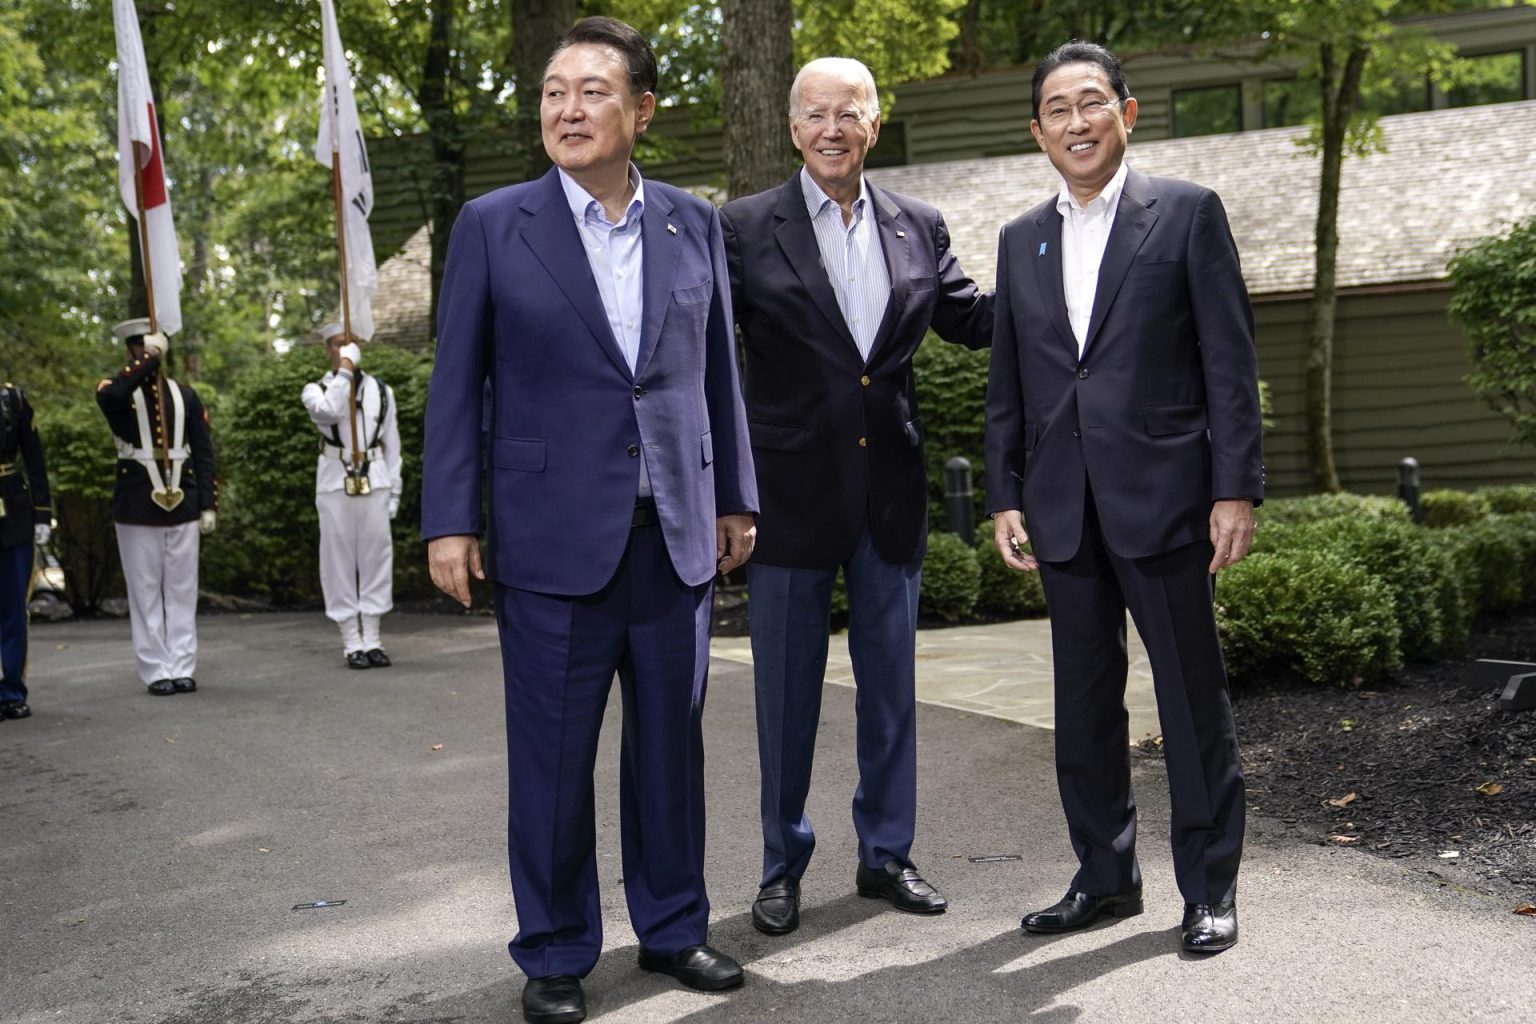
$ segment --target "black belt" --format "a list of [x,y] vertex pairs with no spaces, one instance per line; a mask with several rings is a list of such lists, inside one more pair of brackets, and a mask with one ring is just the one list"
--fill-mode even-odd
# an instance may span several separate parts
[[653,500],[645,499],[637,502],[634,508],[631,525],[636,528],[657,526],[659,519],[656,505]]

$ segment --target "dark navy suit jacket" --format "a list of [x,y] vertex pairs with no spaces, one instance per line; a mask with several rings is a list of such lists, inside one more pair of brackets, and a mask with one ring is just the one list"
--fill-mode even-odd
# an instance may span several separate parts
[[646,180],[643,219],[644,325],[636,371],[632,374],[612,333],[556,169],[541,178],[484,195],[464,205],[453,231],[439,301],[437,356],[427,405],[422,504],[423,538],[481,533],[481,405],[491,401],[489,477],[490,534],[488,575],[507,587],[574,596],[596,592],[611,578],[628,544],[643,447],[665,542],[678,577],[691,587],[711,579],[716,570],[716,516],[757,510],[756,490],[735,361],[729,286],[718,217],[712,205],[671,186]]
[[1104,538],[1117,555],[1132,558],[1158,554],[1207,537],[1213,500],[1263,498],[1264,476],[1252,313],[1224,210],[1215,192],[1190,183],[1128,171],[1101,267],[1083,356],[1068,321],[1061,263],[1062,218],[1054,196],[1003,228],[998,252],[996,326],[988,384],[986,460],[989,510],[1023,509],[1035,555],[1048,561],[1067,561],[1079,548],[1086,487],[1090,481]]
[[722,211],[735,313],[745,338],[746,392],[752,444],[763,503],[754,558],[758,563],[801,568],[833,568],[848,560],[866,526],[882,559],[901,566],[922,557],[927,505],[924,435],[912,366],[913,356],[930,327],[947,340],[982,349],[992,341],[992,296],[980,294],[952,255],[943,217],[928,204],[867,184],[891,284],[890,298],[866,364],[844,319],[822,260],[797,171],[785,185],[728,203]]

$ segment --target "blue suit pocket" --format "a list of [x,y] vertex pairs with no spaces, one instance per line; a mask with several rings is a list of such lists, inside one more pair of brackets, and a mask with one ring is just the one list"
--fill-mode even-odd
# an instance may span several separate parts
[[492,463],[495,468],[531,472],[544,472],[546,465],[546,441],[542,440],[494,437],[492,449]]
[[1206,408],[1202,405],[1179,405],[1149,408],[1145,414],[1146,430],[1149,435],[1158,436],[1177,434],[1205,430],[1207,426],[1207,417]]
[[672,295],[674,303],[684,306],[709,301],[713,292],[713,281],[705,281],[695,285],[674,289]]
[[753,421],[748,424],[752,447],[790,452],[802,452],[807,445],[808,431],[803,426],[757,421]]
[[712,432],[706,431],[700,435],[701,439],[701,449],[703,465],[708,466],[714,461],[712,443]]

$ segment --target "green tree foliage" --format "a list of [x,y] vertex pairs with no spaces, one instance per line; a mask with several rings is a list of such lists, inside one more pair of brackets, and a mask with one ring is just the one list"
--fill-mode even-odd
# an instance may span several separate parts
[[1465,379],[1482,400],[1510,420],[1513,439],[1519,444],[1536,445],[1536,218],[1521,223],[1502,236],[1486,240],[1458,254],[1450,263],[1449,273],[1454,289],[1449,309],[1468,335],[1473,370]]

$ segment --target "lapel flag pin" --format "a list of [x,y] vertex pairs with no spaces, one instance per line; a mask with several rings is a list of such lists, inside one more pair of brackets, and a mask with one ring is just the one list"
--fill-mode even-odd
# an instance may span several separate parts
[[677,234],[677,230],[675,226],[669,222],[666,226],[667,231],[675,236]]
[[895,232],[896,238],[905,238],[906,236],[904,231],[899,230]]
[[1040,244],[1037,256],[1042,256],[1046,254],[1047,248],[1047,243],[1043,241]]

